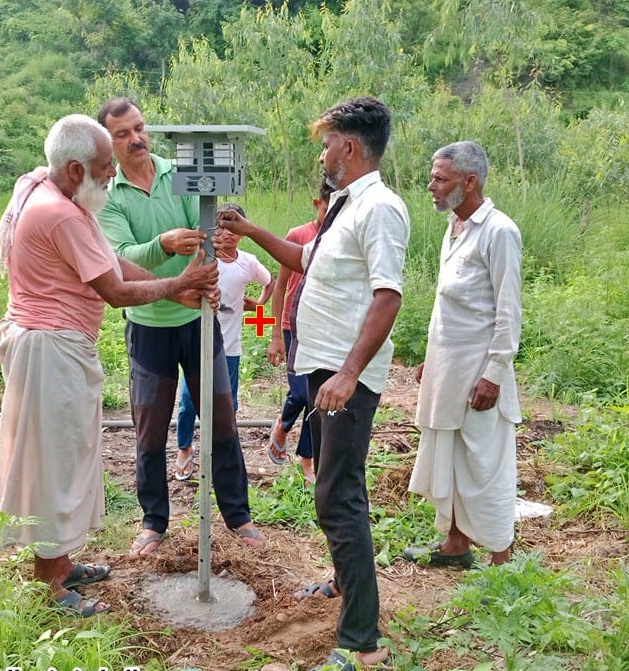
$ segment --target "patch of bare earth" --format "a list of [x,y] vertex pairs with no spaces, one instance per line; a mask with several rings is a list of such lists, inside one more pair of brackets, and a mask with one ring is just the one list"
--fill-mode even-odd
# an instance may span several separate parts
[[[194,501],[197,484],[169,478],[172,509],[170,535],[157,556],[135,561],[125,555],[89,554],[89,560],[100,559],[112,564],[111,578],[86,590],[114,604],[114,617],[130,619],[139,630],[153,632],[142,639],[147,648],[165,654],[171,668],[196,668],[209,671],[236,669],[239,663],[251,657],[245,648],[253,648],[286,665],[296,661],[303,670],[322,662],[336,643],[335,628],[340,602],[317,595],[298,603],[291,593],[303,584],[326,581],[332,574],[323,536],[306,537],[280,526],[262,527],[268,543],[259,551],[245,546],[216,517],[212,527],[212,568],[214,575],[224,573],[248,584],[256,592],[255,614],[236,628],[212,634],[195,628],[163,630],[168,626],[158,613],[147,610],[142,599],[140,581],[145,575],[197,571],[198,530],[182,523]],[[549,567],[568,567],[590,557],[591,565],[605,567],[628,552],[624,533],[583,527],[576,523],[558,525],[552,517],[527,520],[518,524],[517,550],[541,550]],[[411,423],[414,415],[417,389],[412,370],[395,365],[381,403],[401,410],[408,421],[375,427],[373,441],[386,444],[400,454],[399,464],[382,475],[372,496],[373,500],[404,498],[419,438]],[[424,614],[434,614],[460,579],[460,572],[444,569],[429,569],[398,560],[391,567],[378,569],[381,604],[381,628],[384,634],[395,612],[413,602]],[[525,498],[536,501],[545,500],[544,469],[537,458],[539,442],[563,429],[548,408],[535,404],[518,431],[519,482]],[[133,429],[107,429],[103,431],[104,464],[111,477],[133,490],[135,463],[135,445]],[[251,481],[269,481],[279,470],[266,456],[269,428],[241,428],[240,436]],[[441,671],[453,668],[473,668],[473,663],[446,649],[431,662],[430,671]],[[169,440],[169,464],[175,463],[176,439],[173,428]],[[251,417],[246,406],[239,411],[240,418]],[[152,654],[148,652],[138,663],[145,664]],[[124,412],[116,412],[115,416],[126,417]]]

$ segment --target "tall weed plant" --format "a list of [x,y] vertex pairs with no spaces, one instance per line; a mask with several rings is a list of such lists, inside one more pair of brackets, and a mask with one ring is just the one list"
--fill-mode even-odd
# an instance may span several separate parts
[[629,404],[604,405],[593,400],[581,409],[578,421],[572,429],[557,435],[550,441],[544,443],[545,451],[542,456],[552,468],[547,479],[553,498],[561,507],[562,517],[582,516],[597,524],[613,525],[623,529],[629,527]]
[[523,326],[518,369],[520,379],[533,393],[577,403],[584,394],[595,392],[598,396],[612,398],[625,393],[629,377],[629,254],[625,252],[607,252],[604,258],[597,261],[598,268],[591,268],[591,274],[577,276],[558,286],[544,273],[525,288],[523,300]]

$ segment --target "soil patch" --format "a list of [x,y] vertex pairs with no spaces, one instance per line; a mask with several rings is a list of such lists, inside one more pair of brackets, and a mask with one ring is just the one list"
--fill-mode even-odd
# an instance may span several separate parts
[[[149,649],[161,651],[174,669],[233,670],[252,656],[247,650],[259,650],[274,661],[309,669],[322,661],[336,644],[335,627],[340,603],[317,595],[298,604],[291,593],[304,584],[327,581],[332,571],[323,535],[303,536],[280,526],[262,527],[268,543],[258,551],[245,546],[216,517],[212,525],[212,573],[240,580],[255,592],[252,615],[235,628],[214,633],[205,631],[204,623],[190,618],[184,627],[167,625],[159,608],[147,603],[143,579],[150,575],[156,580],[197,571],[198,530],[186,522],[197,492],[195,481],[175,482],[171,472],[169,482],[171,501],[171,530],[158,555],[144,560],[133,560],[122,554],[96,556],[90,551],[89,560],[107,560],[112,566],[111,578],[90,588],[87,593],[98,594],[114,605],[116,616],[130,619],[142,631],[161,632],[143,640]],[[518,522],[517,550],[539,549],[549,565],[567,567],[589,556],[592,565],[607,566],[611,557],[627,555],[627,542],[623,534],[571,524],[558,527],[552,516]],[[374,429],[374,442],[383,443],[400,454],[399,466],[387,470],[379,480],[371,499],[389,501],[405,497],[419,437],[411,423],[414,416],[417,388],[412,369],[394,365],[381,404],[396,409],[395,417],[403,416],[406,421],[380,424]],[[398,560],[392,566],[378,569],[381,604],[381,628],[384,633],[394,613],[413,603],[425,614],[434,614],[461,577],[456,571],[424,568]],[[557,412],[537,402],[529,409],[527,419],[518,429],[518,451],[521,497],[542,502],[546,499],[545,472],[537,456],[542,442],[563,429],[563,421],[556,420]],[[113,479],[133,491],[135,467],[135,442],[133,428],[110,428],[103,430],[104,467]],[[241,428],[241,441],[251,482],[268,481],[280,471],[266,456],[269,428]],[[433,671],[464,667],[465,660],[445,652],[429,667]],[[176,456],[176,437],[174,427],[169,436],[168,457],[171,468]],[[260,409],[242,404],[238,418],[260,417]],[[280,409],[280,398],[275,406],[263,418],[273,420]],[[107,412],[108,418],[128,418],[128,412]],[[145,665],[151,655],[137,662]],[[167,636],[163,634],[164,627],[171,626]],[[569,408],[562,415],[569,418]]]

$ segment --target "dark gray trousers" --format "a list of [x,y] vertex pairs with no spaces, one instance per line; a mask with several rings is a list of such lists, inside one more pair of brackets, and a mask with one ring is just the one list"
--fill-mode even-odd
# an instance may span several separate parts
[[[130,364],[130,399],[137,440],[136,482],[138,499],[144,512],[143,527],[160,533],[166,530],[169,520],[169,499],[166,462],[166,443],[175,400],[180,366],[183,370],[193,403],[198,415],[200,399],[200,318],[178,327],[150,327],[127,321],[125,334]],[[218,505],[227,526],[232,529],[251,521],[248,497],[248,484],[244,460],[238,434],[222,337],[218,321],[214,318],[212,472],[213,485]]]
[[[319,524],[326,536],[335,571],[335,578],[342,596],[342,604],[337,625],[337,636],[340,647],[356,651],[369,652],[377,649],[379,608],[379,600],[369,516],[369,505],[365,477],[365,467],[371,434],[373,418],[380,396],[360,383],[346,405],[346,410],[330,415],[324,411],[316,411],[310,419],[316,475],[315,504]],[[309,405],[313,407],[319,387],[335,373],[325,370],[317,370],[308,375]]]

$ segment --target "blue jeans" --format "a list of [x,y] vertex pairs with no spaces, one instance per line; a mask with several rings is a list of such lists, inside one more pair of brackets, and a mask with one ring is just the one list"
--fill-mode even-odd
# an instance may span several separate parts
[[185,449],[191,446],[194,434],[194,427],[197,414],[184,376],[182,376],[179,383],[180,397],[178,409],[177,428],[177,439],[179,449]]
[[[301,413],[303,418],[296,454],[305,458],[312,458],[313,454],[309,420],[307,419],[308,407],[307,375],[297,375],[288,371],[287,375],[289,388],[284,404],[281,415],[282,426],[285,432],[289,432]],[[283,335],[286,353],[290,351],[291,341],[291,331],[283,328]]]
[[[186,381],[183,375],[180,380],[180,397],[178,410],[177,427],[177,439],[179,449],[185,449],[191,446],[194,435],[194,427],[197,414],[194,407]],[[238,404],[237,400],[239,377],[239,356],[226,356],[229,376],[231,392],[234,405],[234,411],[238,410]]]

